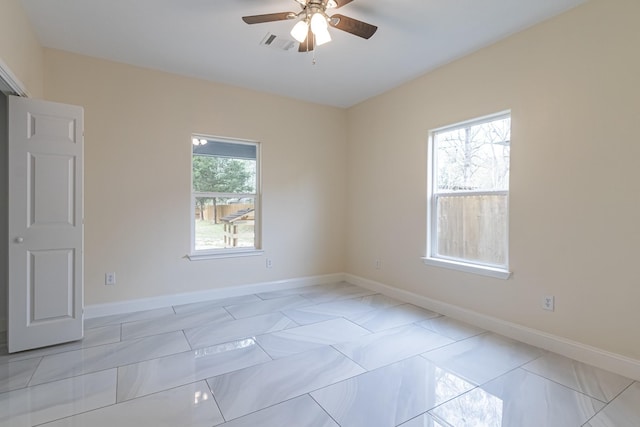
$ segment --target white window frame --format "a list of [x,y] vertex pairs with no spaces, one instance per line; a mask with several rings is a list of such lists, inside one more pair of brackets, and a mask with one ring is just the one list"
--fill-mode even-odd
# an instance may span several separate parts
[[[507,279],[513,274],[509,270],[509,191],[478,191],[436,192],[434,186],[436,181],[435,154],[435,145],[434,136],[438,133],[475,125],[495,120],[511,117],[511,110],[502,112],[434,129],[429,132],[427,170],[427,241],[426,256],[422,258],[424,264],[431,266],[441,267],[480,275],[503,279]],[[439,197],[457,196],[467,196],[471,194],[476,195],[507,195],[507,208],[505,244],[505,265],[498,265],[442,256],[437,254],[438,235],[437,230],[438,225],[437,218],[437,202]]]
[[[261,235],[262,237],[261,226],[262,222],[261,207],[261,145],[258,141],[246,140],[200,134],[193,134],[189,141],[190,159],[190,199],[191,203],[190,216],[190,253],[186,256],[192,261],[223,258],[230,258],[252,256],[258,256],[263,254]],[[193,139],[206,139],[212,141],[225,143],[251,145],[256,147],[256,193],[250,193],[197,192],[193,190]],[[254,247],[228,248],[197,250],[195,248],[195,202],[197,197],[207,197],[254,198]]]

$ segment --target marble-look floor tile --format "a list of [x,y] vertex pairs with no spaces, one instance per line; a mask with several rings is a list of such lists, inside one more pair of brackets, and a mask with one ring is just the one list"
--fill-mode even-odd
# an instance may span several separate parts
[[377,294],[377,292],[353,285],[351,285],[337,288],[326,291],[310,294],[305,294],[305,297],[312,303],[317,304],[345,299],[349,299],[366,296]]
[[209,427],[223,423],[224,420],[205,381],[201,381],[140,398],[84,413],[42,425],[41,427],[137,427],[143,426],[164,427],[186,426],[193,427]]
[[404,302],[394,298],[381,294],[372,294],[370,295],[361,296],[350,299],[355,299],[361,303],[369,306],[371,310],[389,309],[393,307],[401,306]]
[[436,419],[458,427],[475,427],[480,425],[490,427],[514,426],[523,427],[556,427],[580,426],[604,406],[604,403],[522,369],[517,369],[436,408],[430,412]]
[[117,325],[112,325],[90,329],[84,331],[84,339],[57,345],[0,356],[0,364],[5,360],[10,361],[24,360],[32,358],[38,358],[43,356],[55,354],[112,343],[120,342],[120,332],[121,328],[119,324]]
[[206,324],[219,323],[232,320],[234,319],[221,307],[216,307],[209,310],[201,312],[174,314],[167,315],[151,319],[129,322],[122,325],[122,340],[126,340],[140,338],[153,335],[190,328]]
[[283,311],[287,316],[295,320],[301,324],[308,324],[339,317],[354,318],[362,314],[386,307],[392,307],[401,303],[399,301],[381,294],[376,294],[352,298],[344,299],[318,304],[305,306],[294,310],[287,310]]
[[102,407],[115,403],[116,387],[116,370],[112,369],[92,374],[85,375],[0,394],[0,427],[29,427],[72,415]]
[[640,425],[640,383],[635,382],[625,390],[602,410],[591,419],[584,427],[636,427]]
[[193,348],[199,348],[255,336],[261,334],[279,331],[285,329],[298,326],[295,322],[279,313],[273,313],[249,318],[230,321],[212,325],[209,324],[185,330],[186,337]]
[[118,386],[117,401],[120,402],[159,391],[248,367],[271,360],[267,354],[257,345],[253,339],[246,339],[240,341],[232,342],[206,348],[195,350],[125,366],[118,367]]
[[382,294],[367,295],[323,303],[309,307],[309,309],[317,312],[324,313],[334,314],[346,317],[359,315],[381,309],[391,309],[402,304],[402,302],[398,300]]
[[341,427],[394,427],[432,408],[473,388],[473,385],[427,361],[417,356],[337,383],[311,393],[312,397],[336,420]]
[[362,373],[363,369],[331,347],[324,347],[316,350],[287,357],[215,377],[207,380],[226,420],[230,420],[310,392],[317,389]]
[[303,296],[314,304],[332,301],[342,299],[352,298],[375,294],[376,292],[343,282],[333,283],[295,288],[284,290],[256,294],[263,299],[270,299],[293,295],[299,295]]
[[295,295],[309,295],[319,293],[328,292],[337,289],[355,286],[344,282],[335,282],[331,283],[307,286],[300,286],[274,291],[262,292],[255,294],[260,298],[265,300]]
[[321,313],[312,311],[314,306],[309,306],[297,309],[283,310],[282,313],[300,325],[308,325],[316,323],[343,317],[337,314]]
[[451,371],[471,382],[478,384],[482,384],[543,355],[544,350],[491,333],[484,333],[423,354],[422,356]]
[[135,321],[155,318],[170,314],[174,314],[173,307],[163,307],[163,308],[120,314],[85,319],[84,324],[85,330],[108,325],[118,324]]
[[195,312],[206,311],[217,307],[221,307],[258,302],[262,300],[257,296],[252,294],[250,295],[238,296],[205,301],[180,305],[174,306],[173,308],[176,314],[195,313]]
[[461,321],[452,318],[447,316],[441,316],[422,321],[417,323],[418,325],[442,335],[446,336],[457,341],[484,333],[486,330],[477,327]]
[[135,340],[126,341],[78,350],[44,357],[32,378],[30,385],[34,385],[69,377],[95,372],[145,360],[190,350],[190,346],[181,331],[177,331]]
[[454,341],[415,325],[408,325],[364,336],[350,341],[334,345],[335,348],[367,370],[371,370],[440,347],[453,343]]
[[241,319],[275,312],[288,309],[309,305],[309,302],[303,297],[296,295],[284,297],[237,305],[234,305],[226,307],[227,311],[236,319]]
[[609,402],[627,388],[634,380],[552,353],[548,353],[542,357],[531,362],[523,366],[524,369],[588,395],[605,402]]
[[262,348],[273,358],[280,358],[307,351],[326,345],[329,345],[352,340],[362,336],[370,334],[370,332],[341,317],[323,322],[288,329],[278,332],[258,336],[256,339]]
[[315,401],[307,395],[298,397],[225,423],[222,427],[295,427],[339,427]]
[[387,329],[389,329],[440,316],[440,314],[409,304],[404,304],[389,308],[367,312],[363,314],[353,316],[348,314],[346,317],[363,327],[374,332],[378,332]]
[[1,393],[26,387],[39,364],[42,359],[37,358],[31,359],[0,364],[0,393]]

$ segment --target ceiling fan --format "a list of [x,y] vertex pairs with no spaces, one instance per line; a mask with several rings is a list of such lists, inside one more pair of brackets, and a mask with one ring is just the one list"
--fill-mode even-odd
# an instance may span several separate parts
[[340,8],[354,0],[295,0],[303,10],[298,13],[292,12],[285,12],[248,16],[242,18],[245,23],[254,24],[278,21],[299,19],[291,31],[291,35],[300,43],[298,51],[303,52],[313,51],[314,47],[332,41],[328,30],[329,26],[355,35],[368,40],[378,30],[376,26],[339,14],[328,15],[327,10]]

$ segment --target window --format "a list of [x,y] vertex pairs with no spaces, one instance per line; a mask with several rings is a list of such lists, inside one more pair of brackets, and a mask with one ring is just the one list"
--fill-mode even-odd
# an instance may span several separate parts
[[428,237],[427,255],[424,259],[426,264],[443,266],[503,278],[509,277],[508,266],[508,205],[510,149],[510,112],[446,127],[431,132],[429,152],[430,166],[429,176]]
[[260,184],[259,144],[254,142],[230,140],[197,135],[193,135],[192,142],[192,236],[191,258],[204,257],[254,255],[260,249],[259,228]]

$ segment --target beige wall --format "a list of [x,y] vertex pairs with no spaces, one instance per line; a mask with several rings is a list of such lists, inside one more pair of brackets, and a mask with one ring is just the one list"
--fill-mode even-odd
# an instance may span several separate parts
[[43,96],[43,50],[34,33],[24,11],[21,6],[19,0],[0,0],[0,59],[11,71],[14,75],[24,86],[31,96],[38,98]]
[[[327,206],[344,206],[346,199],[346,119],[344,110],[310,104],[265,94],[52,50],[45,50],[45,95],[46,99],[85,106],[85,303],[94,304],[331,273],[345,271],[343,211],[327,214]],[[192,133],[256,140],[262,142],[263,224],[263,245],[266,256],[199,261],[185,260],[190,244],[190,158]],[[108,287],[104,286],[104,273],[116,271],[117,285]],[[265,269],[265,257],[273,259],[273,269]]]
[[[640,119],[640,28],[637,24],[640,8],[637,0],[593,0],[587,4],[441,68],[407,84],[349,110],[349,196],[347,248],[348,272],[458,306],[634,358],[640,359],[640,341],[638,337],[640,290],[637,258],[640,253],[640,143],[637,123]],[[422,265],[420,257],[425,255],[427,135],[430,129],[508,109],[512,110],[512,136],[510,206],[510,255],[513,278],[506,281]],[[556,296],[556,312],[543,312],[539,303],[543,294]],[[375,271],[374,259],[381,258],[384,268]],[[400,215],[395,209],[403,204]]]

